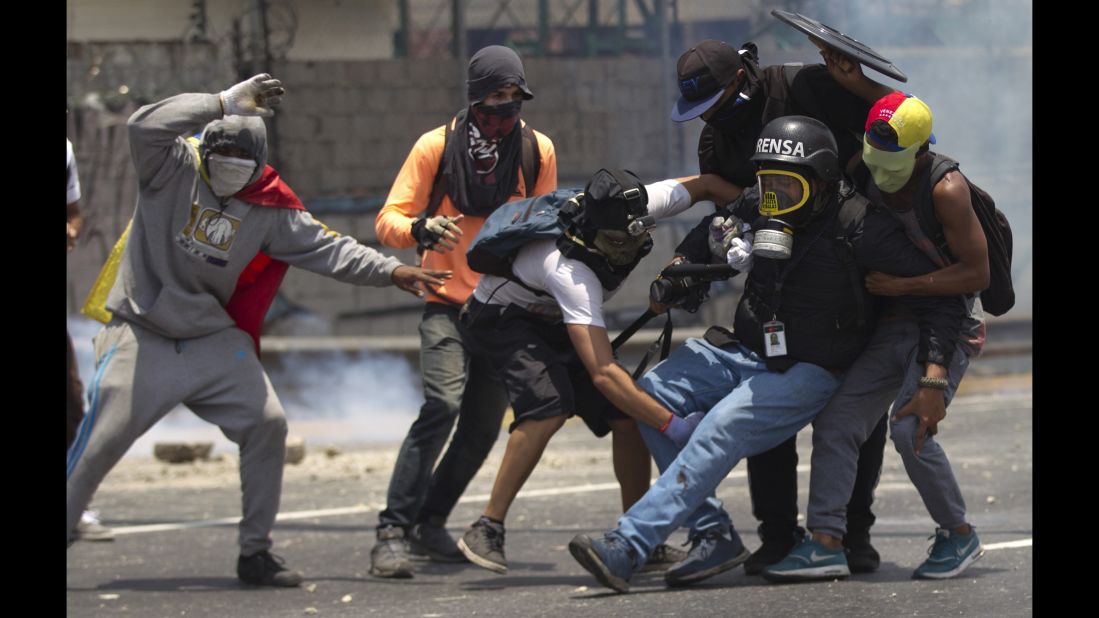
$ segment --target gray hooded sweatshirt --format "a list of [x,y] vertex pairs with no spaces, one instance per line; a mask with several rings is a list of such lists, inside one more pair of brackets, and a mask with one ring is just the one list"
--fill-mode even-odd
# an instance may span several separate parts
[[290,264],[348,283],[381,287],[392,284],[391,273],[401,262],[329,230],[305,211],[251,205],[232,197],[219,200],[197,170],[195,148],[184,139],[204,128],[203,157],[210,138],[230,141],[252,154],[257,164],[249,185],[261,176],[267,157],[265,125],[259,117],[223,116],[217,94],[182,94],[138,109],[128,121],[131,154],[138,174],[139,192],[133,221],[116,280],[107,300],[107,307],[116,316],[173,339],[201,337],[235,325],[224,308],[233,293],[240,274],[259,251]]

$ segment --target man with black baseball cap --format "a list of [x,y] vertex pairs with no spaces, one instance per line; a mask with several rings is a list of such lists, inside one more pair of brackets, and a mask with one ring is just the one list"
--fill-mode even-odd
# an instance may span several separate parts
[[[759,66],[754,43],[746,43],[737,49],[722,41],[706,39],[684,52],[677,63],[677,82],[681,95],[670,114],[673,121],[683,122],[700,117],[706,124],[699,138],[699,172],[717,174],[742,189],[756,184],[755,166],[750,160],[764,125],[778,117],[800,114],[823,122],[836,140],[840,165],[844,166],[862,150],[863,124],[872,103],[893,90],[864,76],[859,64],[832,50],[821,48],[825,64]],[[748,458],[749,483],[754,515],[760,520],[759,533],[763,544],[745,564],[746,573],[757,574],[783,558],[805,533],[797,524],[797,457],[795,436],[776,448]],[[870,507],[884,452],[886,429],[884,421],[877,427],[861,452],[858,479],[848,509],[848,533],[845,543],[851,554],[849,563],[855,572],[875,571],[881,559],[869,541],[869,529],[875,519]],[[694,230],[683,244],[698,243],[700,252],[707,242],[706,230]]]

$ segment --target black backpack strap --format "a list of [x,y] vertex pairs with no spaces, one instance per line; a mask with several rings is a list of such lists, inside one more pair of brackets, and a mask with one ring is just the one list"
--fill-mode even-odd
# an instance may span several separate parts
[[[670,310],[666,314],[666,321],[661,333],[649,347],[639,364],[632,374],[633,381],[640,378],[653,355],[660,350],[660,360],[666,359],[669,354],[673,329]],[[650,309],[646,309],[644,313],[619,334],[612,342],[612,350],[615,351],[643,326],[657,314]]]
[[661,353],[660,360],[666,359],[669,353],[673,327],[672,328],[671,312],[667,310],[665,325],[661,333],[657,338],[649,347],[631,376],[634,381],[638,380],[642,376],[652,357],[659,349]]
[[959,169],[960,165],[957,161],[947,156],[935,153],[930,153],[933,159],[930,176],[930,186],[934,187],[948,172]]
[[932,152],[928,152],[932,159],[928,175],[928,180],[917,196],[915,209],[918,221],[924,234],[930,239],[939,250],[953,259],[946,242],[945,235],[941,224],[934,213],[933,194],[934,188],[946,174],[959,168],[959,163],[949,157]]
[[532,197],[540,174],[541,161],[537,138],[533,130],[523,122],[521,133],[522,142],[521,167],[524,180],[524,197]]
[[804,68],[804,64],[800,63],[785,63],[782,68],[783,76],[788,89],[792,87],[795,77],[800,70]]
[[611,342],[612,350],[616,350],[624,343],[650,320],[657,315],[650,309],[645,309],[647,310],[625,329]]
[[443,171],[445,164],[445,159],[446,147],[451,137],[456,119],[452,118],[445,126],[444,143],[440,160],[434,179],[428,203],[427,208],[418,215],[417,219],[426,219],[432,217],[438,209],[447,190],[445,177]]

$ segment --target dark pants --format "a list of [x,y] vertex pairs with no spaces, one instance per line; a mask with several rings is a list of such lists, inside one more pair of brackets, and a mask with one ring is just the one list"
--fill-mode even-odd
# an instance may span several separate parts
[[[748,459],[748,477],[754,517],[760,521],[759,534],[764,539],[787,539],[797,526],[797,467],[796,435],[777,447]],[[867,537],[876,518],[871,509],[874,490],[878,482],[882,465],[887,432],[888,415],[884,415],[860,450],[856,480],[847,508],[847,538]]]
[[80,378],[73,345],[70,336],[67,332],[67,449],[72,446],[76,436],[77,430],[84,416],[84,408],[83,385]]
[[[427,522],[441,527],[460,497],[487,457],[499,433],[508,402],[506,393],[495,373],[484,359],[471,354],[458,329],[458,307],[428,302],[419,328],[421,336],[421,368],[425,401],[401,446],[388,489],[386,509],[379,514],[379,527],[397,526],[407,529],[416,523]],[[436,467],[436,461],[456,421],[457,428],[444,456]]]

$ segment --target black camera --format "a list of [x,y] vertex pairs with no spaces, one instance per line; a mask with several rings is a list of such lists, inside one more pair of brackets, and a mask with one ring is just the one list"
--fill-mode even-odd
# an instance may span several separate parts
[[686,262],[681,262],[665,268],[650,286],[650,299],[654,302],[666,305],[677,306],[691,313],[695,312],[706,298],[707,284],[714,281],[727,280],[739,272],[727,264],[694,264]]

